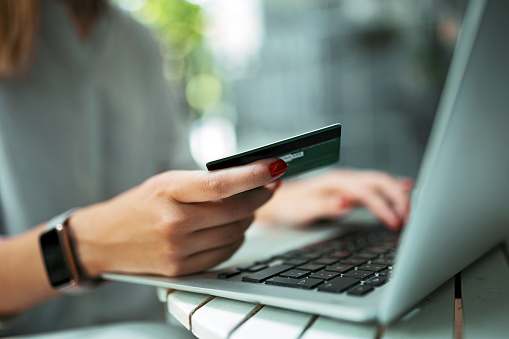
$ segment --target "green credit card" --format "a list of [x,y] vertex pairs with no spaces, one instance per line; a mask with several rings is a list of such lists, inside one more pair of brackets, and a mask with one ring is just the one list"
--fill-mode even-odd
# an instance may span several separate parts
[[207,163],[206,166],[209,171],[244,165],[261,159],[272,158],[278,158],[282,159],[287,163],[288,167],[287,172],[280,178],[286,178],[338,162],[340,154],[341,124],[335,124],[316,130],[312,131],[241,153]]

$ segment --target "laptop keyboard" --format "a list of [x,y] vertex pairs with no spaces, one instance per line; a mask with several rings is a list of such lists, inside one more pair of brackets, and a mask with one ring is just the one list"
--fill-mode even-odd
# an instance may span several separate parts
[[312,290],[327,293],[346,293],[353,296],[364,296],[386,283],[389,279],[392,271],[399,235],[382,229],[374,231],[368,231],[356,232],[322,242],[309,245],[302,248],[293,250],[262,260],[230,270],[219,273],[217,278],[228,279],[242,275],[241,281],[247,283],[272,285],[284,287]]

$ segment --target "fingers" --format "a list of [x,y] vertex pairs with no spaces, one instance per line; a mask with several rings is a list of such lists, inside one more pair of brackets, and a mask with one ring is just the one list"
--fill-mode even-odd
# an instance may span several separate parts
[[372,213],[386,225],[390,229],[394,230],[398,230],[401,228],[403,221],[399,214],[395,212],[392,208],[391,204],[381,195],[367,189],[363,189],[358,191],[356,195],[356,199],[368,209]]
[[301,221],[300,223],[309,224],[321,219],[334,219],[339,218],[351,212],[353,208],[351,203],[351,199],[345,196],[338,197],[337,195],[329,194],[322,196],[322,198],[310,199],[305,207],[308,211],[299,211],[304,215],[308,215],[309,217]]
[[411,192],[414,186],[414,180],[411,178],[402,178],[404,179],[400,179],[399,181],[403,187],[407,192]]
[[162,180],[171,198],[177,201],[187,203],[208,201],[226,198],[242,192],[250,190],[267,184],[282,176],[287,169],[287,165],[282,159],[271,158],[257,161],[247,165],[209,172],[205,171],[177,171],[167,172],[167,180]]
[[201,252],[191,256],[182,261],[181,268],[178,273],[178,275],[189,274],[204,271],[213,267],[227,260],[239,249],[245,239],[243,237],[242,239],[233,243],[220,247]]
[[244,240],[244,233],[254,219],[253,214],[245,219],[229,224],[200,230],[184,236],[175,236],[167,238],[167,244],[164,256],[163,265],[158,266],[157,273],[169,276],[175,276],[199,272],[210,268],[229,258],[240,246]]
[[180,244],[181,249],[180,252],[183,256],[188,256],[205,251],[226,246],[242,240],[245,232],[252,223],[254,219],[254,215],[240,221],[220,226],[205,229],[194,232]]
[[272,196],[278,184],[270,184],[270,186],[262,187],[238,194],[229,198],[196,204],[186,204],[180,208],[186,209],[187,219],[184,226],[186,231],[192,232],[198,230],[231,223],[244,219],[253,215],[255,210],[267,202]]
[[357,180],[358,184],[351,185],[346,200],[351,199],[350,206],[352,207],[357,204],[362,204],[384,223],[389,228],[395,230],[399,230],[407,218],[409,209],[409,191],[411,180],[401,181],[387,174],[379,172],[361,172],[353,177],[353,181]]
[[383,175],[378,182],[378,188],[383,196],[386,197],[392,207],[397,214],[400,219],[404,219],[407,213],[409,202],[408,198],[408,194],[405,190],[404,186],[396,179],[392,177],[387,175]]

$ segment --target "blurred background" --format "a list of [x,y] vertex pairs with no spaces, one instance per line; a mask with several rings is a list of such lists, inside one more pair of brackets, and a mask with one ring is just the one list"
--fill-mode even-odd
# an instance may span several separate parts
[[152,29],[160,44],[165,63],[165,75],[179,94],[192,124],[189,134],[193,156],[199,164],[334,123],[342,123],[341,167],[384,170],[395,175],[416,177],[466,6],[465,0],[217,0],[111,0],[117,5],[130,13],[138,20]]

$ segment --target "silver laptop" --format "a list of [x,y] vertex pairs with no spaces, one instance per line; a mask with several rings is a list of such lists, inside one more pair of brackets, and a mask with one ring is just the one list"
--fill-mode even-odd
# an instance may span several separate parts
[[276,306],[358,322],[372,322],[389,323],[408,311],[431,292],[504,239],[509,235],[509,147],[509,44],[505,38],[509,30],[509,2],[501,0],[476,0],[470,2],[456,47],[443,94],[412,198],[412,210],[409,222],[400,235],[386,233],[380,228],[341,228],[344,237],[295,249],[265,258],[265,250],[261,250],[256,262],[238,267],[215,270],[200,274],[176,278],[141,275],[103,274],[106,279],[171,288]]

